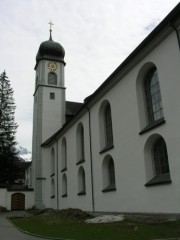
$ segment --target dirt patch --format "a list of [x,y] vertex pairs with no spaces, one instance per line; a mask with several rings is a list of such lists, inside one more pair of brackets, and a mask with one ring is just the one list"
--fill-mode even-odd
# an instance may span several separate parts
[[61,218],[65,218],[71,220],[69,219],[80,220],[84,220],[88,218],[92,218],[93,216],[86,212],[79,209],[69,208],[68,209],[58,210],[50,209],[46,209],[38,211],[36,211],[35,215],[41,215],[39,214],[45,215],[49,215],[53,216],[57,218],[57,217]]
[[88,213],[79,209],[68,208],[70,209],[65,209],[58,211],[58,215],[62,216],[60,217],[68,218],[72,218],[80,220],[84,220],[85,219],[93,217]]

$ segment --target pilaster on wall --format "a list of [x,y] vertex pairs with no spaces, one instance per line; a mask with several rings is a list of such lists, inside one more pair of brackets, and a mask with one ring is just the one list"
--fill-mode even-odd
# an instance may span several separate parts
[[37,97],[37,101],[34,106],[34,114],[33,133],[33,157],[32,155],[33,163],[34,178],[35,198],[35,206],[40,209],[41,207],[42,209],[42,184],[41,180],[37,180],[42,178],[42,153],[41,149],[42,139],[42,110],[43,112],[42,105],[42,101],[43,89],[41,88],[40,87],[35,97]]

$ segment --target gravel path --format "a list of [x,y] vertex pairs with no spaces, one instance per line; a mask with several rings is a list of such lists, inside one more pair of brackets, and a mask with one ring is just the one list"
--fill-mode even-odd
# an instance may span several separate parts
[[27,216],[27,213],[23,211],[17,211],[19,212],[14,212],[0,213],[0,239],[5,240],[39,240],[43,239],[44,240],[44,238],[35,237],[24,233],[20,231],[13,226],[11,222],[6,218],[10,217],[23,216]]

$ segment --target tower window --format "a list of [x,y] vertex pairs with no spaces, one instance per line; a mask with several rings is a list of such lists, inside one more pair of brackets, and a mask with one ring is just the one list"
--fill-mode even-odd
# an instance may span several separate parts
[[52,93],[51,91],[50,95],[50,99],[54,100],[55,98],[55,93]]
[[57,85],[57,75],[55,73],[51,72],[49,72],[48,77],[48,84],[53,85]]

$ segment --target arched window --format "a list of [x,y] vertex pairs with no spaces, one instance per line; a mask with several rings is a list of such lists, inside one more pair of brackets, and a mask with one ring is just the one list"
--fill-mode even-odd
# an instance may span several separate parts
[[77,142],[77,163],[81,163],[81,162],[85,161],[84,150],[84,129],[82,123],[79,123],[77,129],[76,137],[77,139],[76,144]]
[[62,179],[62,197],[67,197],[67,179],[66,174],[63,174]]
[[111,146],[113,143],[113,139],[112,126],[111,111],[110,104],[108,104],[105,109],[104,112],[105,129],[105,142],[106,146]]
[[155,175],[157,176],[163,174],[169,173],[169,169],[168,156],[167,151],[166,144],[163,138],[161,136],[155,143],[153,149],[154,164],[155,170]]
[[55,198],[55,182],[53,178],[52,177],[51,184],[51,198]]
[[136,87],[137,98],[138,104],[139,117],[140,125],[140,134],[142,134],[152,128],[164,123],[165,122],[164,118],[162,101],[158,73],[157,69],[154,63],[150,62],[146,62],[141,68],[137,76]]
[[112,122],[111,109],[110,105],[108,101],[104,101],[101,105],[99,113],[99,121],[100,137],[100,141],[101,149],[102,151],[106,149],[113,147],[113,137]]
[[83,167],[82,166],[79,168],[78,175],[78,195],[84,195],[86,194],[86,190],[85,177],[85,172]]
[[61,172],[65,171],[66,169],[67,171],[67,147],[66,140],[65,136],[62,140],[62,152],[61,150],[62,155],[62,159]]
[[147,141],[145,145],[145,164],[146,170],[147,182],[145,186],[155,185],[156,184],[169,183],[171,182],[169,165],[167,149],[165,141],[160,135],[156,134],[153,134]]
[[48,84],[53,85],[57,85],[57,75],[55,73],[51,72],[49,72],[48,77]]
[[116,189],[115,177],[115,173],[114,162],[111,156],[109,155],[108,155],[104,158],[102,166],[103,186],[103,190],[101,191],[105,192],[110,191],[115,191]]
[[160,89],[158,76],[157,69],[154,67],[148,72],[145,78],[144,84],[144,88],[146,100],[146,105],[147,109],[148,121],[150,125],[158,120],[163,118],[163,109],[162,105],[161,94]]
[[52,148],[51,153],[51,175],[52,177],[55,173],[55,152],[54,148]]

